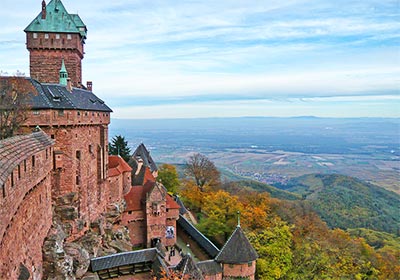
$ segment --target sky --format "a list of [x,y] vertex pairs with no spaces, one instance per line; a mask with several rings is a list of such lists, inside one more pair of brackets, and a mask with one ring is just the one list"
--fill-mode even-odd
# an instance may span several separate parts
[[[295,116],[344,117],[400,117],[400,1],[378,0],[343,1],[305,0],[201,0],[163,0],[61,0],[69,13],[78,13],[87,26],[88,32],[83,63],[83,81],[92,80],[94,92],[112,108],[114,118],[185,118],[259,116],[290,117]],[[0,73],[11,75],[19,71],[29,76],[29,54],[25,46],[25,34],[22,30],[41,12],[41,0],[1,0],[0,19]]]

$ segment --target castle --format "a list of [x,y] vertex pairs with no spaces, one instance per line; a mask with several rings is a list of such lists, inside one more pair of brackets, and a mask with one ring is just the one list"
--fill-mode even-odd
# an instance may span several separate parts
[[[80,239],[97,227],[99,233],[104,232],[102,220],[110,205],[125,205],[121,217],[116,219],[114,227],[123,226],[128,229],[132,247],[149,248],[124,254],[130,254],[132,262],[128,263],[115,262],[114,266],[104,265],[104,260],[119,259],[119,254],[96,258],[95,251],[91,256],[91,269],[103,279],[121,275],[124,271],[129,273],[146,272],[162,268],[169,269],[165,258],[164,246],[172,247],[176,246],[179,225],[183,226],[188,233],[193,232],[194,240],[212,247],[211,260],[197,263],[189,256],[183,256],[179,264],[173,267],[191,279],[254,279],[256,254],[239,225],[221,251],[188,224],[181,214],[182,207],[157,180],[157,167],[144,145],[139,146],[128,165],[120,156],[108,156],[108,127],[112,110],[92,92],[92,81],[83,86],[81,62],[84,56],[84,46],[87,34],[86,26],[78,15],[68,13],[61,0],[51,0],[47,5],[43,0],[40,14],[25,28],[27,45],[30,55],[30,78],[20,77],[0,77],[2,81],[11,85],[15,82],[26,90],[23,94],[28,98],[30,108],[17,136],[0,141],[0,212],[0,279],[41,279],[44,274],[44,243],[58,227],[54,224],[62,221],[62,230],[66,233],[63,241],[54,242],[55,252],[61,252],[62,243]],[[146,256],[139,261],[131,256]]]

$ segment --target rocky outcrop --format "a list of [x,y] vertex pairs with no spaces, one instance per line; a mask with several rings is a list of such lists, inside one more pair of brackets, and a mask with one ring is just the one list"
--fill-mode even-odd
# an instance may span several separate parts
[[67,195],[58,199],[54,208],[55,214],[52,227],[44,243],[43,250],[43,278],[51,280],[65,279],[70,280],[77,279],[94,280],[98,279],[97,275],[88,273],[91,258],[120,252],[129,251],[132,249],[128,229],[120,225],[121,215],[125,208],[124,202],[119,203],[115,203],[109,206],[106,213],[90,224],[86,231],[79,235],[81,237],[71,240],[71,233],[73,228],[78,229],[81,222],[78,218],[76,205],[77,197],[73,192]]

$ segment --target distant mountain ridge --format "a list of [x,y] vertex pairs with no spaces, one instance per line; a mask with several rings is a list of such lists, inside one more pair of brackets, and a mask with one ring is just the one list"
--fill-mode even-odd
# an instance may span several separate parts
[[312,207],[330,227],[336,227],[345,229],[352,228],[366,228],[378,231],[382,231],[398,235],[400,235],[400,195],[386,190],[378,186],[364,182],[358,179],[347,176],[335,174],[311,174],[292,179],[284,189],[287,191],[302,195],[303,199],[309,202]]

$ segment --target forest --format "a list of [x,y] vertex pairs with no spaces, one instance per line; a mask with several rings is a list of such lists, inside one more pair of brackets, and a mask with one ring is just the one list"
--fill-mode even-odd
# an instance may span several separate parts
[[[399,238],[394,234],[381,232],[363,228],[352,229],[343,227],[333,227],[324,221],[311,203],[300,193],[300,199],[295,199],[296,195],[290,196],[286,199],[273,197],[260,187],[256,190],[242,182],[221,181],[220,174],[217,168],[205,155],[195,154],[187,161],[184,178],[179,178],[178,173],[173,165],[163,164],[159,171],[159,178],[171,192],[178,193],[196,217],[196,226],[217,245],[221,246],[228,238],[238,223],[238,213],[240,213],[240,223],[258,254],[256,277],[260,279],[400,279],[400,261]],[[356,188],[351,180],[348,184],[341,183],[342,188]],[[341,177],[333,177],[328,180],[340,181]],[[343,214],[338,209],[337,217]]]

